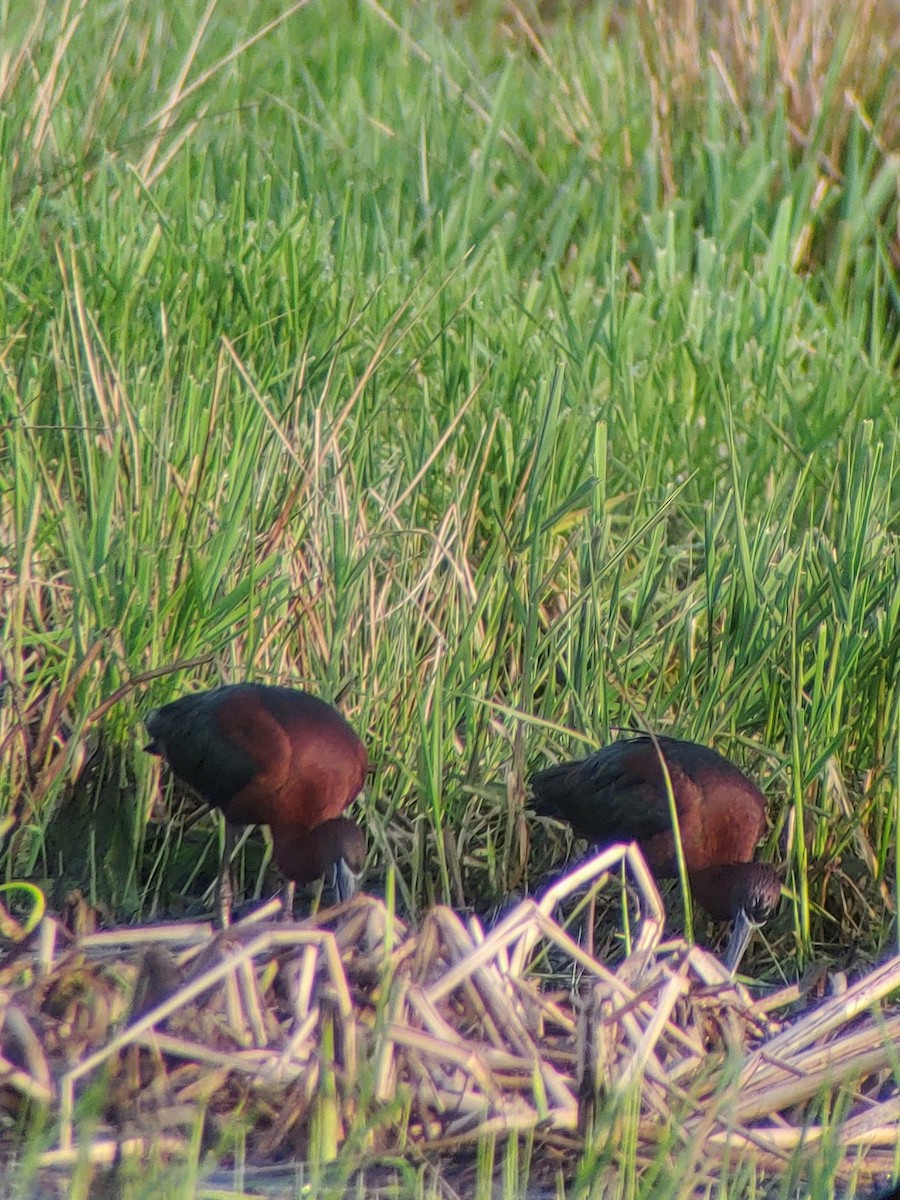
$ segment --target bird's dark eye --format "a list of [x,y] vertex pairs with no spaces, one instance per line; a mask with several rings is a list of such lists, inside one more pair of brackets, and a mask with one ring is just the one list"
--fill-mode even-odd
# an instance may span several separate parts
[[751,894],[747,899],[745,907],[745,912],[748,918],[753,924],[760,925],[765,923],[773,914],[778,906],[778,902],[780,898],[780,891],[773,888],[771,892]]

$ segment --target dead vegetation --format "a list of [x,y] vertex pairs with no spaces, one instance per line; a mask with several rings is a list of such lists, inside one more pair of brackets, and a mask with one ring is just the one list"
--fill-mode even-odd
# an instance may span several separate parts
[[[206,1145],[235,1123],[243,1127],[250,1162],[335,1158],[351,1142],[360,1155],[387,1152],[448,1153],[487,1137],[530,1131],[563,1168],[591,1140],[600,1146],[615,1133],[619,1100],[636,1097],[639,1161],[658,1159],[661,1129],[669,1131],[672,1162],[688,1149],[704,1177],[748,1155],[777,1171],[827,1137],[839,1146],[845,1175],[870,1176],[892,1170],[900,1100],[893,1071],[900,1016],[883,1003],[900,984],[900,958],[893,959],[837,996],[783,1024],[772,1016],[800,995],[795,988],[756,1001],[703,949],[661,939],[663,913],[656,889],[637,850],[618,847],[597,856],[563,879],[540,900],[519,903],[488,933],[444,907],[434,908],[414,931],[368,895],[301,923],[273,922],[278,901],[222,934],[202,922],[91,932],[63,947],[64,930],[45,915],[29,943],[8,943],[1,980],[2,1042],[0,1101],[11,1129],[27,1107],[44,1110],[55,1124],[55,1144],[41,1156],[43,1166],[67,1166],[86,1154],[99,1165],[126,1154],[187,1155],[199,1114],[205,1110]],[[639,887],[642,915],[630,953],[615,972],[586,953],[553,916],[558,901],[574,891],[601,886],[624,856]],[[102,1076],[106,1087],[87,1147],[82,1132],[83,1098]],[[843,1113],[837,1127],[823,1117]]]

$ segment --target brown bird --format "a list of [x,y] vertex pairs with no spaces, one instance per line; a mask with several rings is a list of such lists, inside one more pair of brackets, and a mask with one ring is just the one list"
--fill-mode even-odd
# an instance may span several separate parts
[[217,883],[217,908],[222,925],[228,923],[230,912],[230,865],[235,825],[269,824],[276,863],[292,885],[328,876],[340,901],[353,895],[365,861],[366,845],[361,828],[340,814],[362,790],[368,766],[366,748],[346,720],[329,704],[301,690],[245,683],[187,696],[149,712],[144,722],[152,740],[144,749],[165,759],[174,773],[222,812],[226,823],[226,840]]
[[[735,921],[724,958],[731,972],[737,969],[752,932],[773,914],[781,895],[781,879],[770,866],[752,860],[766,822],[766,797],[734,764],[707,747],[669,737],[656,738],[669,773],[685,863],[693,895],[714,919]],[[613,742],[582,760],[557,765],[537,773],[530,779],[536,813],[568,822],[578,834],[602,847],[635,840],[657,878],[678,877],[676,846],[665,779],[654,739],[644,735]]]

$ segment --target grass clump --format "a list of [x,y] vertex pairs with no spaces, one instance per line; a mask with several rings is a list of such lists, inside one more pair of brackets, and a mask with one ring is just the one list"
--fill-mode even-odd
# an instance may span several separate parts
[[[214,937],[210,925],[184,922],[88,934],[56,954],[53,919],[47,918],[40,954],[25,954],[4,974],[6,1040],[22,1065],[3,1084],[3,1111],[29,1109],[55,1132],[45,1149],[33,1138],[25,1173],[51,1186],[74,1167],[76,1186],[114,1186],[136,1200],[146,1182],[135,1163],[148,1162],[186,1195],[205,1177],[241,1177],[247,1168],[270,1186],[287,1185],[294,1155],[301,1151],[316,1195],[389,1184],[399,1159],[445,1160],[446,1178],[459,1190],[482,1195],[498,1180],[505,1196],[525,1195],[536,1185],[557,1196],[567,1175],[579,1195],[623,1185],[635,1194],[691,1197],[699,1189],[762,1182],[767,1171],[828,1175],[845,1183],[892,1170],[895,1095],[884,1095],[881,1076],[893,1064],[898,1017],[881,1003],[900,983],[898,957],[796,1021],[781,1024],[770,1015],[801,998],[796,986],[755,1003],[708,952],[680,941],[662,946],[663,908],[646,866],[635,848],[613,847],[558,884],[540,903],[523,900],[489,933],[436,905],[414,932],[376,898],[364,897],[293,926],[255,916]],[[551,914],[555,903],[586,883],[594,892],[627,857],[642,902],[633,950],[614,971],[579,947]],[[583,977],[573,993],[572,971]]]

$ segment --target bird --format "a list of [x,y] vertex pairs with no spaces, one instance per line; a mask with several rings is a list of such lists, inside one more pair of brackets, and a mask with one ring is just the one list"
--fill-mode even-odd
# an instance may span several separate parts
[[569,823],[576,833],[601,847],[636,840],[657,879],[678,877],[677,853],[666,783],[660,760],[662,754],[670,778],[686,870],[694,897],[713,919],[734,921],[723,961],[734,975],[746,950],[752,931],[773,915],[781,896],[781,879],[772,867],[753,859],[756,846],[765,829],[767,805],[764,795],[732,762],[706,746],[666,736],[637,736],[614,741],[581,760],[560,763],[535,773],[530,780],[534,812]]
[[224,927],[230,921],[230,865],[235,825],[264,824],[270,826],[275,862],[289,881],[288,893],[292,904],[294,884],[328,877],[340,902],[350,898],[355,892],[366,856],[365,836],[359,826],[341,814],[362,790],[369,764],[365,746],[345,718],[328,703],[304,691],[255,683],[238,683],[188,695],[148,712],[143,722],[151,739],[144,750],[165,760],[174,774],[224,814],[226,838],[217,881],[217,916]]

